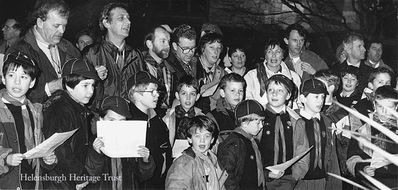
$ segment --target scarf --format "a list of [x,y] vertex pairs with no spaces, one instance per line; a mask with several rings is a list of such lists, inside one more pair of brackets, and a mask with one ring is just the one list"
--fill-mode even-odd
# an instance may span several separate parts
[[286,162],[286,143],[285,139],[284,128],[281,118],[281,114],[283,114],[283,110],[281,113],[277,113],[267,104],[266,106],[269,111],[275,115],[276,115],[275,127],[274,148],[274,165],[278,164],[279,158],[279,148],[280,150],[279,143],[279,139],[280,139],[282,146],[282,162]]
[[218,190],[220,189],[220,186],[216,170],[217,166],[217,161],[215,155],[212,155],[210,149],[207,154],[208,155],[205,155],[192,149],[195,153],[196,156],[195,159],[198,163],[201,163],[205,172],[205,175],[208,176],[206,182],[207,189]]
[[260,96],[262,97],[266,91],[266,90],[265,86],[268,79],[270,77],[278,73],[283,75],[292,80],[292,76],[289,69],[288,68],[284,62],[281,62],[280,67],[280,71],[279,71],[276,73],[273,72],[266,68],[266,61],[265,59],[263,63],[258,63],[257,68],[257,78],[260,84]]
[[187,113],[184,108],[180,105],[179,105],[175,107],[175,110],[176,118],[182,118],[186,117],[191,118],[195,116],[195,114],[194,107],[191,107],[188,111]]
[[[27,151],[31,149],[35,146],[33,133],[32,126],[27,105],[28,105],[28,101],[27,97],[23,102],[16,100],[10,96],[6,90],[7,89],[4,89],[0,91],[0,95],[2,98],[3,102],[12,104],[12,105],[21,107],[22,114],[24,126],[24,132],[25,144]],[[30,159],[28,159],[28,162],[30,163],[33,161]]]
[[[170,105],[169,99],[172,82],[172,75],[169,69],[167,69],[165,61],[163,59],[161,63],[157,63],[153,57],[148,53],[147,53],[144,58],[146,63],[147,63],[149,72],[150,73],[157,79],[159,86],[160,87],[158,87],[160,91],[164,91],[165,93],[160,94],[159,99],[161,102],[167,104],[165,105]],[[149,68],[152,67],[153,69]]]
[[258,179],[258,186],[260,187],[262,183],[263,189],[265,189],[265,182],[263,166],[262,161],[261,155],[256,141],[255,141],[254,137],[245,132],[244,130],[239,127],[233,131],[240,134],[251,141],[252,147],[255,153],[257,169]]
[[[112,176],[120,176],[123,180],[122,171],[122,163],[121,158],[111,158],[111,164],[112,172]],[[115,190],[122,190],[122,180],[117,180],[112,180],[112,189]]]

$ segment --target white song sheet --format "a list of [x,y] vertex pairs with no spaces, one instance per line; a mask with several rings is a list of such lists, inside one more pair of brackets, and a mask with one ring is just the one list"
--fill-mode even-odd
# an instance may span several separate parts
[[137,153],[139,145],[145,146],[146,140],[147,125],[147,121],[97,121],[97,136],[102,138],[104,145],[101,149],[104,154],[112,158],[140,157],[142,157]]
[[304,152],[289,160],[283,163],[276,165],[266,167],[266,169],[267,169],[276,174],[287,169],[299,160],[303,158],[313,147],[312,145],[311,147]]
[[60,133],[54,133],[51,137],[47,139],[37,146],[23,154],[24,155],[26,159],[31,159],[43,157],[47,156],[51,153],[59,146],[62,144],[74,134],[78,129],[76,129],[71,131]]
[[176,139],[174,143],[174,145],[172,149],[172,156],[173,158],[177,158],[182,155],[182,152],[189,147],[190,147],[188,140],[184,139]]

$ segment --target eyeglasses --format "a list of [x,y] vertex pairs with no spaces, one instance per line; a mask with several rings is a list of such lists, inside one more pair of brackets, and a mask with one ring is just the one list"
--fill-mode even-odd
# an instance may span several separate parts
[[148,90],[142,91],[134,91],[137,92],[147,92],[151,93],[152,96],[155,96],[160,94],[162,92],[160,91],[159,91],[156,89],[152,90]]
[[196,47],[190,48],[185,48],[181,47],[177,42],[177,46],[182,50],[182,53],[187,54],[190,52],[193,52],[194,53],[196,49]]
[[8,31],[9,30],[13,28],[15,26],[2,25],[1,28]]

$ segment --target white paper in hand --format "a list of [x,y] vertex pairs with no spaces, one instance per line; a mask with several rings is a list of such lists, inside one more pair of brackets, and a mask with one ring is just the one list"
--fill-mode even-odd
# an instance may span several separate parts
[[140,145],[145,146],[146,140],[147,125],[147,121],[97,121],[97,136],[102,138],[104,145],[101,150],[104,154],[112,158],[140,157],[143,157],[138,154],[138,150]]
[[173,146],[172,151],[172,156],[173,158],[177,158],[182,155],[182,152],[190,146],[188,140],[184,139],[176,139]]

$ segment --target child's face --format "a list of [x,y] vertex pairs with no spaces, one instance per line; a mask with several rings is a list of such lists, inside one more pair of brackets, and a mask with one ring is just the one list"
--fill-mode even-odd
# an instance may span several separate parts
[[310,93],[305,97],[304,95],[300,95],[301,99],[301,100],[304,104],[304,109],[308,112],[312,114],[320,113],[324,103],[325,94],[316,94]]
[[152,109],[156,108],[159,95],[159,94],[157,91],[158,86],[156,84],[152,83],[150,83],[146,88],[145,90],[139,92],[135,92],[138,93],[139,98],[137,102],[143,106],[148,109]]
[[286,104],[284,103],[290,98],[290,94],[287,90],[284,85],[280,84],[276,84],[275,80],[274,82],[273,80],[269,85],[267,89],[267,92],[268,104],[272,107],[278,108]]
[[180,101],[180,105],[187,111],[192,107],[193,107],[196,101],[199,97],[199,96],[196,91],[192,86],[183,85],[181,89],[177,94],[176,92],[176,98]]
[[188,138],[188,142],[192,144],[192,148],[195,150],[204,154],[208,151],[213,140],[213,137],[211,133],[205,129],[196,129],[195,133],[194,134],[193,133],[191,138]]
[[126,120],[126,117],[115,112],[111,110],[108,110],[106,114],[103,119],[103,120],[108,121],[122,121]]
[[221,89],[220,92],[221,97],[225,98],[228,103],[232,105],[232,107],[235,107],[238,103],[242,101],[244,94],[244,87],[243,83],[239,82],[230,81],[226,83],[225,89]]
[[351,74],[347,74],[343,77],[342,78],[342,85],[343,91],[348,92],[353,92],[357,86],[358,84],[358,80],[356,76]]
[[385,73],[379,73],[371,83],[369,83],[370,88],[374,91],[381,86],[387,85],[391,85],[391,78],[389,74]]
[[93,95],[94,89],[95,80],[93,79],[87,79],[79,82],[73,89],[67,86],[67,89],[72,98],[73,99],[77,102],[83,105],[88,103]]
[[249,134],[253,136],[255,136],[260,132],[263,127],[263,120],[265,119],[259,116],[255,116],[258,117],[254,120],[246,123],[244,122],[242,126],[242,129]]
[[34,86],[35,82],[29,75],[25,73],[21,65],[20,67],[16,68],[11,69],[13,70],[8,70],[4,77],[3,75],[2,82],[5,84],[8,94],[15,99],[21,101],[23,101],[28,90]]
[[385,107],[389,108],[393,110],[396,110],[397,106],[396,105],[392,99],[383,99],[375,102],[375,108],[376,114],[382,118],[389,118],[394,117]]

